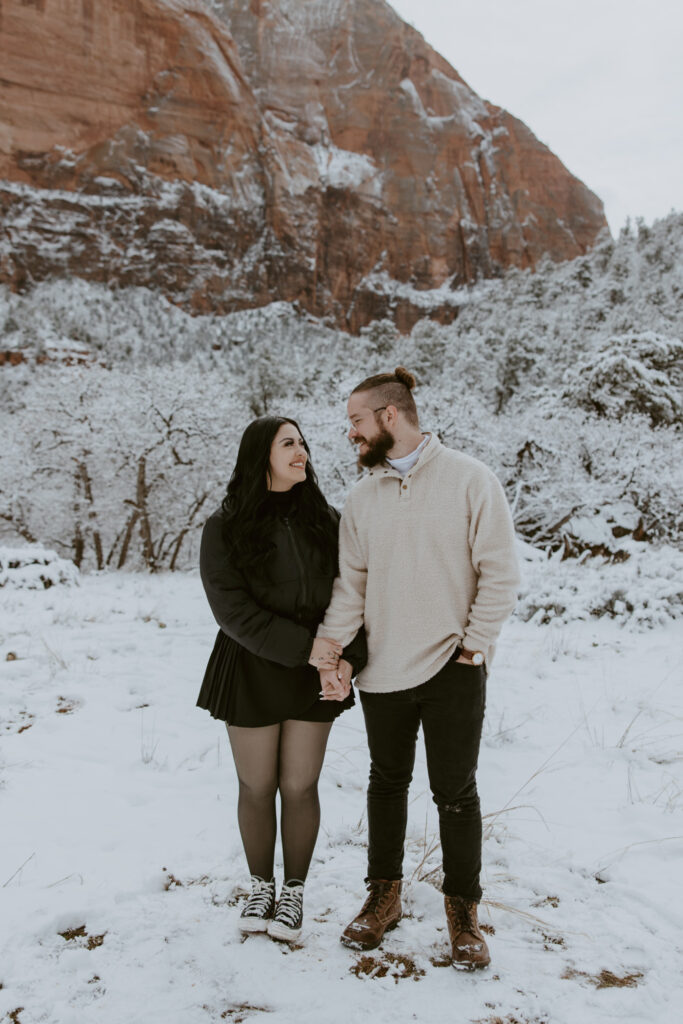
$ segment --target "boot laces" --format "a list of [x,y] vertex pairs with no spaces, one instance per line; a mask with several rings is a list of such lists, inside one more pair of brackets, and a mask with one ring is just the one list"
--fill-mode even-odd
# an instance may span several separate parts
[[255,916],[260,917],[264,916],[269,910],[273,899],[274,891],[274,881],[268,882],[257,876],[252,876],[252,891],[246,903],[242,916],[247,917]]
[[275,916],[276,921],[281,922],[290,927],[296,927],[298,924],[302,915],[303,895],[303,885],[294,885],[284,884],[277,905]]
[[457,933],[466,932],[477,936],[478,930],[475,920],[474,912],[476,904],[470,903],[459,897],[451,897],[448,902],[452,917],[453,924]]
[[368,884],[369,894],[361,910],[361,914],[371,913],[378,914],[381,909],[388,903],[392,895],[391,889],[392,883],[370,882]]

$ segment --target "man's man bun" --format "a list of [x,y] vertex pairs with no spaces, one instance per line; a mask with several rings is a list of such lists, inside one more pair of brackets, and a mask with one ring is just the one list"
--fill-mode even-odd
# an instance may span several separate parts
[[400,366],[395,369],[394,374],[398,381],[406,386],[411,391],[416,385],[416,379],[414,375],[404,367]]
[[353,389],[352,394],[372,392],[372,409],[383,408],[393,406],[404,415],[412,426],[419,429],[419,419],[412,391],[416,384],[416,377],[403,366],[398,366],[393,373],[376,374],[365,379]]

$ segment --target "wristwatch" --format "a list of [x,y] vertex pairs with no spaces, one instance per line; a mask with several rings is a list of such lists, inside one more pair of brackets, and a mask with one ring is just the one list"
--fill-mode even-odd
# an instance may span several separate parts
[[464,658],[475,666],[479,666],[483,664],[485,659],[484,653],[480,651],[470,651],[462,647],[460,650],[459,656]]

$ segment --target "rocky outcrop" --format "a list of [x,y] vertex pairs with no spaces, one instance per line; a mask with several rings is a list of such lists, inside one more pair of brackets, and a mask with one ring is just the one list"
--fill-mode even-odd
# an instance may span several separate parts
[[0,11],[0,216],[0,279],[19,289],[55,273],[158,288],[174,301],[199,311],[228,311],[284,299],[352,331],[384,315],[406,330],[422,315],[451,319],[457,314],[456,287],[510,266],[533,267],[543,254],[566,260],[586,250],[606,224],[601,204],[518,119],[477,97],[460,76],[381,0],[88,0],[1,0]]

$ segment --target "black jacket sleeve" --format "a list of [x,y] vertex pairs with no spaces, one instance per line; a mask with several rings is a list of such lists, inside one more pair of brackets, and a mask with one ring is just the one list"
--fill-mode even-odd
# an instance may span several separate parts
[[252,653],[289,667],[294,667],[307,664],[314,640],[307,628],[272,612],[257,604],[247,587],[243,573],[232,564],[222,534],[222,524],[219,515],[214,515],[206,523],[203,531],[200,552],[200,574],[211,609],[220,629]]

